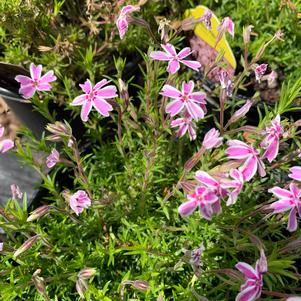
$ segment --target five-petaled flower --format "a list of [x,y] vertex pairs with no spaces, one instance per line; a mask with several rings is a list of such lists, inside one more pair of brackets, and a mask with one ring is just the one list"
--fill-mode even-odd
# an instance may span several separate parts
[[192,214],[198,207],[200,211],[200,214],[206,219],[210,221],[214,212],[212,206],[214,206],[216,202],[219,202],[219,199],[215,192],[203,186],[198,186],[193,193],[188,195],[187,197],[189,201],[182,204],[179,206],[178,211],[182,217],[188,216]]
[[190,140],[191,141],[196,139],[196,132],[195,130],[196,126],[191,117],[189,115],[184,117],[176,119],[171,122],[171,126],[172,128],[176,127],[180,127],[179,128],[177,132],[177,137],[183,137],[188,130],[188,132]]
[[71,104],[73,106],[77,106],[82,105],[81,114],[81,118],[83,122],[87,122],[89,114],[93,106],[101,115],[105,116],[109,116],[109,111],[112,111],[113,109],[112,105],[107,102],[106,99],[114,98],[117,97],[117,89],[114,85],[110,85],[103,87],[109,83],[109,80],[104,79],[99,82],[93,87],[91,82],[88,78],[85,83],[79,85],[85,93],[81,95],[76,97]]
[[235,266],[240,272],[244,274],[246,281],[240,288],[240,293],[236,297],[235,301],[253,301],[259,298],[261,295],[263,283],[263,274],[267,272],[267,260],[262,249],[260,259],[256,261],[255,269],[250,265],[246,263],[242,262],[238,262]]
[[228,206],[232,205],[236,202],[237,198],[243,187],[244,182],[244,178],[242,172],[237,169],[232,169],[229,174],[232,179],[222,179],[221,182],[221,187],[226,190],[227,190],[228,198],[226,205]]
[[24,98],[28,99],[32,97],[36,91],[50,91],[52,87],[51,88],[50,82],[52,82],[56,80],[56,76],[54,76],[54,72],[52,70],[48,71],[45,75],[41,76],[42,69],[42,65],[37,66],[31,62],[30,67],[30,73],[31,77],[26,76],[22,75],[16,75],[15,80],[21,84],[19,91],[19,95],[20,93]]
[[116,23],[119,33],[120,38],[123,39],[128,29],[129,22],[128,17],[129,14],[140,10],[140,7],[131,5],[127,5],[122,8],[118,17]]
[[180,63],[181,63],[194,70],[198,71],[201,66],[201,65],[198,61],[190,60],[186,60],[184,59],[192,53],[192,52],[190,47],[186,47],[183,49],[178,53],[176,51],[173,45],[169,44],[161,44],[161,46],[164,50],[166,52],[160,51],[154,51],[150,53],[150,58],[154,60],[165,61],[169,61],[167,69],[168,72],[172,74],[176,73],[180,68]]
[[260,146],[265,149],[265,151],[263,155],[263,158],[267,158],[268,161],[271,162],[275,159],[278,153],[279,149],[279,141],[280,137],[283,133],[283,129],[280,122],[280,116],[279,114],[271,121],[271,125],[270,127],[266,127],[265,132],[264,130],[265,137],[261,143]]
[[226,153],[230,159],[236,159],[244,161],[243,165],[239,169],[242,173],[245,181],[249,181],[255,174],[258,168],[259,175],[262,177],[266,175],[265,166],[259,155],[259,151],[252,146],[238,140],[231,140],[226,143],[230,146],[226,149]]
[[206,102],[205,100],[206,94],[202,92],[193,92],[194,88],[194,82],[189,80],[189,83],[182,82],[182,92],[173,87],[169,85],[164,85],[160,94],[164,96],[169,97],[173,99],[173,101],[166,105],[166,113],[169,113],[172,117],[180,112],[185,109],[189,116],[195,119],[203,118],[207,112],[206,107]]
[[222,144],[223,138],[224,137],[220,137],[220,132],[214,128],[212,128],[212,129],[208,131],[205,135],[205,136],[203,140],[202,146],[207,150],[218,147]]
[[[3,153],[7,152],[8,151],[14,147],[14,141],[10,139],[4,139],[0,141],[0,152]],[[0,138],[4,135],[5,129],[4,127],[0,125]]]
[[48,168],[51,168],[55,166],[59,161],[59,152],[55,149],[53,149],[50,154],[46,159],[46,164]]
[[70,198],[69,203],[72,210],[78,215],[83,212],[84,209],[90,207],[91,205],[91,200],[85,191],[81,190],[78,190],[77,192],[70,196]]
[[287,227],[288,231],[292,232],[296,230],[298,225],[297,222],[297,211],[301,218],[301,203],[300,201],[301,191],[295,183],[290,183],[289,187],[290,191],[276,186],[270,189],[269,192],[274,194],[280,200],[270,204],[270,208],[274,210],[273,213],[279,213],[291,210],[290,211]]
[[265,73],[267,69],[268,64],[259,64],[261,65],[256,66],[255,70],[254,73],[255,71],[255,76],[257,81],[260,82],[260,81],[262,77]]

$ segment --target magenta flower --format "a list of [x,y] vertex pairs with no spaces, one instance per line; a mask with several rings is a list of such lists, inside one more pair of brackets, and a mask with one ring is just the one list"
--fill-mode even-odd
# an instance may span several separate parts
[[295,166],[289,169],[290,173],[291,172],[288,176],[293,179],[301,182],[301,167],[297,166]]
[[58,163],[59,159],[59,152],[55,149],[53,149],[49,156],[46,159],[46,164],[48,168],[52,168],[53,167]]
[[242,173],[245,181],[249,181],[256,173],[257,169],[261,177],[265,176],[266,174],[265,170],[265,166],[263,162],[259,156],[259,151],[251,146],[241,141],[237,140],[231,140],[227,142],[229,146],[226,150],[226,154],[228,155],[228,158],[241,160],[245,160],[243,164],[239,169]]
[[218,198],[216,194],[212,191],[204,187],[200,186],[198,186],[193,193],[187,196],[187,197],[189,201],[180,205],[178,209],[178,211],[182,217],[188,216],[192,214],[197,208],[198,207],[200,211],[200,213],[205,219],[210,220],[211,220],[213,214],[213,210],[212,206],[217,202],[218,202]]
[[217,28],[218,32],[222,34],[225,34],[223,33],[228,32],[233,38],[234,36],[234,29],[235,25],[231,18],[230,17],[226,17],[224,18],[223,18],[220,24]]
[[223,137],[220,137],[220,132],[214,128],[210,129],[205,135],[202,146],[207,150],[214,148],[215,148],[219,147],[222,143]]
[[28,99],[32,97],[35,93],[37,91],[47,91],[51,90],[52,86],[51,88],[50,82],[52,82],[56,80],[56,76],[55,78],[54,73],[52,70],[48,71],[45,75],[41,76],[42,69],[42,65],[37,66],[31,62],[30,67],[30,73],[31,77],[26,76],[22,75],[16,75],[15,80],[21,84],[21,86],[19,90],[19,94],[21,94],[24,98]]
[[79,190],[70,197],[70,206],[73,211],[78,215],[83,212],[84,208],[89,208],[87,207],[91,206],[91,201],[86,192],[82,190]]
[[123,39],[128,29],[129,22],[128,17],[129,14],[140,10],[140,7],[135,6],[131,5],[127,5],[122,8],[120,13],[117,19],[116,23],[119,33],[120,38]]
[[297,217],[296,215],[298,211],[299,217],[301,217],[301,203],[300,201],[301,191],[294,183],[290,183],[290,187],[289,185],[290,190],[283,189],[279,187],[276,186],[269,190],[269,192],[274,194],[280,200],[275,202],[270,205],[270,208],[274,210],[273,214],[288,211],[290,210],[287,227],[288,231],[292,232],[296,230],[297,228]]
[[230,177],[234,180],[226,179],[222,180],[221,183],[221,187],[226,190],[229,197],[226,204],[228,206],[235,204],[238,196],[242,189],[243,188],[244,180],[243,174],[238,170],[233,168],[230,172]]
[[206,94],[202,92],[193,92],[194,88],[194,82],[189,80],[189,83],[182,82],[182,92],[173,87],[169,85],[164,85],[160,94],[164,96],[169,97],[173,99],[173,101],[166,105],[166,113],[169,113],[172,117],[180,112],[185,109],[185,112],[191,117],[195,119],[202,118],[204,117],[207,111],[206,108],[206,102],[205,100]]
[[262,64],[258,65],[255,69],[255,76],[257,81],[260,82],[261,78],[265,73],[267,69],[268,64]]
[[82,105],[81,116],[82,122],[87,122],[89,114],[93,106],[101,115],[106,117],[109,116],[109,111],[112,111],[113,109],[112,105],[108,103],[105,99],[109,98],[113,98],[117,97],[117,89],[115,86],[111,85],[104,87],[106,85],[110,82],[104,79],[99,82],[93,87],[89,79],[87,79],[85,83],[80,85],[81,89],[86,93],[76,97],[71,104],[73,106],[77,106]]
[[196,133],[195,128],[196,126],[191,117],[182,117],[184,118],[179,118],[171,122],[171,126],[172,128],[177,127],[179,127],[179,129],[177,132],[177,137],[181,137],[184,136],[187,130],[191,141],[196,139]]
[[180,68],[180,63],[181,63],[192,69],[196,71],[198,71],[201,66],[201,65],[198,61],[188,60],[183,60],[188,56],[192,53],[192,52],[190,47],[186,47],[183,49],[177,54],[176,50],[175,50],[174,46],[168,43],[169,44],[161,44],[162,49],[163,48],[165,52],[161,51],[155,51],[150,53],[150,58],[154,60],[164,61],[168,61],[169,63],[168,64],[167,71],[172,74],[176,73]]
[[280,122],[280,115],[278,114],[271,122],[271,126],[266,128],[264,132],[265,136],[264,140],[261,142],[260,146],[266,150],[264,154],[263,153],[263,158],[267,158],[269,162],[272,162],[276,157],[278,153],[279,149],[279,141],[280,137],[283,133],[283,129]]
[[[3,153],[4,153],[8,151],[14,147],[14,141],[10,139],[4,139],[0,141],[0,152]],[[5,129],[4,127],[0,125],[0,139],[4,134]]]
[[233,88],[234,86],[230,76],[228,72],[227,71],[222,69],[218,73],[218,77],[221,85],[221,89],[225,89],[226,90],[226,94],[229,98],[230,97],[232,96]]
[[263,283],[263,274],[267,272],[267,261],[263,251],[262,250],[260,259],[256,261],[255,269],[247,263],[242,262],[238,262],[235,266],[240,272],[244,274],[246,281],[240,288],[240,293],[236,297],[235,301],[253,301],[259,298],[261,295]]

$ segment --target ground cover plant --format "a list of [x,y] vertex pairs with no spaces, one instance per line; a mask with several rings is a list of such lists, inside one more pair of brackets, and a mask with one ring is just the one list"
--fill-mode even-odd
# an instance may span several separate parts
[[[0,5],[2,13],[1,42],[3,61],[23,65],[29,72],[28,76],[19,74],[15,77],[17,90],[48,122],[43,137],[39,139],[24,127],[15,141],[7,139],[1,141],[0,152],[14,152],[42,176],[39,198],[29,206],[26,194],[18,189],[18,183],[12,186],[12,197],[0,211],[0,227],[5,231],[1,245],[0,293],[2,300],[293,300],[300,294],[300,237],[299,222],[301,211],[300,123],[298,101],[301,95],[300,55],[297,47],[291,47],[299,38],[297,33],[299,2],[272,1],[268,7],[257,1],[249,1],[249,16],[241,13],[246,2],[220,1],[207,1],[200,17],[194,17],[196,2],[192,1],[88,1],[75,3],[67,0],[50,3],[42,1],[16,2],[8,1]],[[194,31],[198,25],[209,35],[214,36],[213,47],[204,46],[211,60],[197,56]],[[265,101],[263,92],[266,87],[273,87],[266,94],[272,94],[273,103]],[[236,62],[226,60],[232,53],[225,39],[232,45]],[[79,135],[73,121],[85,130],[83,135]],[[196,43],[207,43],[208,37],[204,36]],[[5,133],[5,127],[0,127],[0,137]],[[16,19],[25,26],[16,27]]]

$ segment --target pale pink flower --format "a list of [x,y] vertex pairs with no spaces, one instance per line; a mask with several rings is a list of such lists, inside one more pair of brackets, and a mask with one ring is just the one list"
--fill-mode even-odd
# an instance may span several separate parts
[[59,153],[56,149],[52,149],[51,153],[50,154],[46,159],[46,164],[48,168],[52,168],[53,167],[58,163],[59,159]]
[[161,44],[162,49],[163,48],[165,52],[161,51],[154,51],[150,53],[150,58],[154,60],[164,61],[168,61],[169,63],[168,64],[167,71],[172,74],[176,73],[180,68],[180,63],[181,63],[192,69],[196,71],[198,71],[201,66],[201,65],[198,61],[190,60],[183,60],[188,56],[192,53],[192,52],[190,47],[186,47],[183,49],[178,53],[176,51],[173,45],[169,44]]
[[210,129],[205,135],[202,146],[206,149],[208,150],[210,149],[219,147],[222,143],[223,139],[223,137],[220,137],[220,132],[214,128]]
[[233,38],[234,36],[234,29],[235,25],[231,18],[230,17],[226,17],[224,18],[223,18],[220,24],[217,28],[217,29],[220,34],[225,34],[223,33],[228,32]]
[[193,193],[188,195],[187,197],[189,201],[182,204],[179,206],[178,211],[182,217],[188,216],[192,214],[198,207],[200,211],[200,214],[206,219],[210,221],[214,212],[212,207],[215,203],[219,201],[217,195],[212,191],[206,188],[207,187],[198,186]]
[[169,85],[164,85],[160,94],[164,96],[169,97],[173,99],[173,101],[166,105],[166,113],[169,113],[172,117],[184,110],[191,117],[195,119],[202,118],[204,117],[207,111],[206,108],[206,102],[205,100],[206,94],[202,92],[193,92],[194,88],[194,82],[189,80],[189,83],[182,82],[182,91],[177,90],[176,88]]
[[221,89],[225,89],[226,91],[227,96],[230,97],[232,96],[233,88],[234,86],[230,76],[228,72],[227,71],[222,69],[218,73],[218,77],[221,85]]
[[188,130],[188,132],[190,140],[191,141],[196,139],[196,132],[195,130],[196,126],[191,117],[182,117],[184,118],[179,118],[174,120],[171,122],[171,126],[172,128],[176,127],[180,127],[179,128],[177,132],[177,137],[183,137]]
[[256,261],[255,269],[247,263],[242,262],[238,262],[235,267],[242,273],[244,274],[246,281],[240,288],[240,293],[236,297],[235,301],[253,301],[259,298],[261,295],[263,283],[263,274],[267,272],[267,261],[263,251],[262,250],[260,259]]
[[293,296],[295,297],[290,297],[287,299],[285,300],[288,301],[301,301],[301,297],[297,296]]
[[235,122],[246,115],[249,111],[253,103],[251,100],[247,100],[246,102],[241,108],[234,112],[234,114],[233,114],[228,122],[228,126],[229,125]]
[[295,167],[292,167],[288,170],[291,172],[288,176],[293,179],[301,182],[301,167],[297,166],[293,166]]
[[266,175],[265,166],[259,155],[259,151],[252,146],[248,145],[242,141],[236,140],[231,140],[227,142],[229,146],[226,150],[226,153],[230,159],[242,160],[243,164],[239,169],[242,173],[245,181],[249,181],[255,174],[258,169],[258,171],[260,176],[262,177]]
[[113,109],[112,105],[107,102],[106,99],[114,98],[117,97],[117,89],[114,85],[110,85],[105,87],[109,82],[108,80],[104,79],[99,82],[93,87],[91,82],[88,78],[85,83],[80,85],[81,89],[86,93],[76,97],[71,104],[73,106],[77,106],[82,105],[81,116],[82,121],[85,122],[88,120],[88,117],[93,106],[102,116],[109,116],[109,111],[112,111]]
[[270,127],[266,127],[265,132],[264,130],[265,137],[261,143],[260,146],[265,149],[265,151],[263,155],[263,158],[267,158],[268,161],[271,162],[275,159],[278,153],[279,149],[279,141],[280,137],[283,133],[283,128],[281,125],[280,120],[280,116],[279,114],[271,121],[271,125]]
[[[8,151],[14,147],[14,141],[10,139],[4,139],[0,141],[0,152],[3,153],[4,153]],[[0,139],[4,134],[5,129],[4,127],[0,125]]]
[[140,7],[131,5],[127,5],[122,8],[118,17],[116,23],[119,33],[120,38],[123,39],[128,29],[129,22],[128,17],[129,14],[140,10]]
[[277,80],[278,76],[277,72],[273,70],[272,72],[267,75],[266,74],[266,79],[268,83],[268,87],[271,88],[275,88],[277,85]]
[[212,16],[212,12],[210,10],[206,10],[202,17],[199,18],[198,22],[203,22],[208,30],[211,30],[212,28],[211,20]]
[[0,242],[0,252],[3,251],[3,247],[4,243],[2,242]]
[[260,81],[262,77],[265,73],[267,69],[268,64],[259,64],[261,65],[256,66],[255,70],[254,73],[255,71],[255,76],[257,81],[260,82]]
[[86,192],[82,190],[79,190],[70,197],[70,201],[69,199],[71,209],[78,215],[83,212],[84,209],[90,207],[91,205],[91,201]]
[[12,199],[18,200],[16,199],[22,199],[23,195],[23,194],[20,189],[18,185],[14,184],[13,183],[10,187],[12,196]]
[[275,202],[270,205],[270,208],[274,210],[273,214],[274,213],[278,213],[288,211],[290,210],[287,227],[288,231],[292,232],[296,230],[298,225],[297,222],[297,211],[299,215],[300,218],[301,216],[301,201],[300,203],[301,190],[294,183],[290,183],[290,187],[289,185],[290,190],[283,189],[277,186],[270,189],[269,192],[274,194],[280,200]]
[[229,197],[226,204],[228,206],[235,204],[238,196],[240,193],[243,187],[244,183],[244,178],[242,172],[237,169],[232,169],[230,172],[230,176],[233,180],[227,179],[222,179],[221,182],[221,187],[226,190]]
[[37,66],[31,62],[30,67],[30,73],[31,77],[26,76],[22,75],[16,75],[15,80],[21,84],[21,86],[19,90],[19,94],[21,94],[24,98],[28,99],[32,97],[36,91],[50,91],[52,87],[51,88],[50,82],[52,82],[56,80],[56,76],[54,76],[54,72],[52,70],[48,71],[45,75],[41,76],[42,69],[42,65]]

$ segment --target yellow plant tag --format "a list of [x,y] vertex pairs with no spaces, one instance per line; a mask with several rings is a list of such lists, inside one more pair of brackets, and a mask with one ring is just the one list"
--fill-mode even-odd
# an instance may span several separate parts
[[[194,31],[195,34],[211,47],[214,48],[216,43],[216,40],[218,33],[217,27],[219,26],[220,22],[217,17],[213,12],[212,14],[211,21],[212,29],[210,30],[201,22],[196,25]],[[215,48],[218,53],[224,52],[224,58],[230,65],[235,71],[236,67],[236,61],[231,48],[228,43],[226,38],[225,33]],[[194,19],[198,19],[203,16],[208,9],[206,6],[200,5],[193,9],[186,10],[185,17],[193,17]]]

